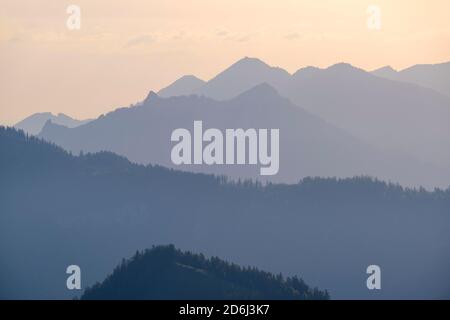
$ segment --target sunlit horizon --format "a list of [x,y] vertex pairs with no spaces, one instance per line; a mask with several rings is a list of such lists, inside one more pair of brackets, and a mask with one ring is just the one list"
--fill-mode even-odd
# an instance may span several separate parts
[[[361,0],[329,1],[213,1],[200,0],[184,1],[143,1],[133,0],[120,2],[79,0],[74,2],[45,0],[24,5],[23,1],[0,0],[0,124],[11,125],[36,112],[64,113],[78,119],[94,118],[113,109],[140,101],[151,91],[157,91],[184,75],[194,75],[204,80],[208,80],[245,56],[257,58],[272,66],[278,66],[292,74],[299,69],[308,66],[324,68],[334,64],[344,62],[369,71],[388,65],[399,71],[417,64],[436,64],[450,61],[450,2],[438,0],[432,1],[371,1]],[[66,26],[67,16],[66,9],[71,3],[81,7],[81,30],[68,30]],[[381,11],[381,29],[372,31],[367,25],[369,5],[377,5]]]

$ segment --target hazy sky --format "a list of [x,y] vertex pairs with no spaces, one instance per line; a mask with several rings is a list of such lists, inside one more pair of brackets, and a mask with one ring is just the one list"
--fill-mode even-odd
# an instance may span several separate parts
[[[77,118],[95,117],[112,109],[142,100],[150,90],[156,91],[184,74],[193,74],[206,80],[244,56],[258,57],[271,65],[279,66],[291,72],[308,65],[323,67],[342,61],[370,70],[388,64],[398,69],[419,63],[436,63],[450,60],[450,1],[446,0],[283,0],[141,0],[38,0],[0,0],[0,123],[10,125],[35,112],[62,112]],[[66,25],[67,17],[66,9],[73,3],[81,8],[81,30],[69,30]],[[381,10],[381,30],[373,30],[367,27],[368,5],[377,5]]]

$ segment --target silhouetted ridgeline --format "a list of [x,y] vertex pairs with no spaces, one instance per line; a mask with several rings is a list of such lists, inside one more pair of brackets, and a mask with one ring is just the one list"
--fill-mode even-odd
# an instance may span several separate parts
[[158,246],[142,252],[137,252],[130,260],[125,260],[101,283],[97,283],[92,288],[87,288],[81,299],[153,299],[264,299],[281,299],[286,300],[309,299],[329,299],[328,292],[312,289],[300,279],[295,277],[285,279],[280,275],[276,275],[253,268],[243,268],[237,265],[226,262],[216,257],[208,259],[201,254],[194,254],[190,252],[183,252],[171,246]]
[[[434,65],[417,65],[400,72],[381,72],[382,78],[346,63],[339,63],[324,69],[313,67],[301,68],[292,75],[283,69],[271,67],[259,59],[246,57],[238,61],[205,83],[190,92],[185,90],[193,87],[189,78],[182,78],[160,91],[167,97],[167,91],[172,95],[196,94],[214,99],[225,100],[231,99],[264,82],[274,88],[280,95],[289,99],[293,104],[343,130],[364,143],[384,149],[383,154],[374,163],[367,162],[365,170],[357,173],[369,173],[378,177],[396,179],[406,185],[422,185],[431,181],[430,186],[445,186],[450,180],[448,176],[440,182],[432,177],[433,169],[424,167],[413,169],[409,178],[421,173],[426,173],[413,183],[408,182],[408,169],[404,168],[406,160],[404,156],[398,159],[385,149],[395,150],[398,157],[402,151],[416,159],[436,166],[444,174],[449,171],[450,155],[450,148],[442,147],[450,145],[450,62]],[[46,136],[66,148],[74,146],[75,129],[63,137],[52,137],[50,132]],[[344,166],[351,158],[341,161],[334,155],[326,167],[334,169],[334,174],[342,175],[337,165]],[[288,123],[292,115],[287,114],[280,108],[275,108],[279,115],[272,116],[271,125],[278,125],[274,117],[284,118],[284,123]],[[246,122],[252,124],[262,115],[255,112]],[[349,149],[348,153],[355,158],[364,150]],[[307,137],[311,133],[313,138],[317,133],[312,134],[313,126],[308,130],[297,137]],[[250,105],[256,106],[264,101],[256,96]],[[305,175],[327,175],[329,174],[310,170]],[[386,162],[392,165],[396,164],[398,168],[389,168],[381,163]],[[296,119],[298,130],[307,125],[307,120],[300,125]],[[358,169],[361,163],[352,163],[351,166]],[[85,142],[83,150],[94,144]],[[312,145],[318,140],[307,138]],[[127,150],[127,156],[136,154]],[[388,79],[402,80],[406,82],[392,81]],[[103,146],[115,146],[103,142]],[[301,141],[297,141],[296,146],[300,146]],[[283,105],[277,102],[274,107]],[[320,143],[326,145],[326,139]],[[333,144],[340,147],[337,141]],[[300,149],[305,150],[304,144]],[[115,151],[121,149],[109,149]]]
[[[172,243],[181,249],[197,252],[276,273],[280,272],[287,276],[299,275],[311,286],[328,289],[333,298],[450,298],[450,189],[431,192],[421,189],[413,190],[363,177],[339,180],[332,178],[308,178],[294,185],[270,184],[266,186],[250,182],[227,182],[225,178],[177,171],[155,166],[134,165],[124,158],[108,152],[73,156],[56,146],[25,135],[17,130],[0,127],[0,298],[70,298],[81,293],[65,289],[67,265],[78,264],[82,271],[82,289],[101,280],[125,257],[156,244]],[[371,264],[381,265],[383,290],[377,292],[366,290],[366,267]]]
[[[407,90],[394,90],[394,96],[387,94],[395,82],[377,77],[342,64],[330,70],[316,70],[313,83],[309,83],[310,77],[295,77],[302,81],[291,89],[293,93],[302,97],[303,104],[294,105],[270,85],[264,83],[257,85],[229,100],[219,101],[197,95],[162,98],[151,92],[143,102],[129,108],[119,108],[84,125],[72,129],[48,121],[40,133],[40,137],[76,154],[81,151],[96,152],[107,150],[126,157],[131,161],[145,165],[151,163],[180,170],[213,174],[224,174],[230,177],[268,180],[274,183],[297,183],[298,179],[311,176],[327,177],[331,176],[346,177],[365,175],[398,182],[403,186],[415,187],[422,186],[430,190],[436,187],[447,188],[450,182],[450,151],[442,147],[450,144],[450,98],[431,92],[438,97],[414,96],[421,91],[414,88]],[[202,121],[203,128],[215,128],[223,131],[229,128],[279,129],[279,170],[276,175],[261,176],[258,165],[175,165],[170,155],[175,144],[170,142],[171,135],[177,128],[193,129],[194,121]],[[339,120],[331,121],[326,115],[313,113],[320,111],[338,116]],[[369,96],[364,95],[365,89],[376,87]],[[234,79],[247,78],[236,73]],[[309,112],[302,107],[308,104]],[[379,143],[372,142],[374,136]],[[351,130],[345,130],[347,123]],[[442,166],[433,162],[443,162]],[[328,89],[323,91],[325,83]]]

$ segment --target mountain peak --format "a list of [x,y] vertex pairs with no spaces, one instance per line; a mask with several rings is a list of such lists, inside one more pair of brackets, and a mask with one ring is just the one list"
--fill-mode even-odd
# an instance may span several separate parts
[[266,93],[274,94],[278,95],[278,93],[276,90],[276,89],[266,82],[264,82],[255,86],[246,92]]
[[393,72],[397,72],[396,70],[389,65],[388,65],[386,66],[385,66],[375,70],[373,71],[386,71]]
[[210,97],[217,100],[227,100],[237,96],[242,93],[252,88],[256,85],[265,82],[269,83],[276,88],[278,88],[289,81],[290,74],[283,69],[276,67],[269,66],[264,62],[256,58],[244,57],[217,75],[206,83],[197,93]]
[[154,99],[158,98],[158,94],[157,94],[153,91],[151,90],[148,94],[144,101],[144,103]]
[[263,61],[257,58],[252,58],[247,56],[237,61],[221,73],[218,75],[232,71],[243,72],[266,72],[270,70],[280,72],[286,73],[286,75],[290,75],[287,71],[278,67],[274,67],[269,65]]
[[56,116],[56,118],[58,118],[62,120],[67,120],[71,121],[76,120],[71,117],[63,113],[58,113]]
[[325,69],[326,72],[335,76],[342,77],[358,77],[358,78],[367,76],[369,73],[362,69],[354,66],[348,63],[341,62],[336,64],[332,65]]
[[390,66],[385,66],[378,69],[372,71],[371,73],[375,75],[388,78],[393,77],[398,73],[397,71]]
[[296,71],[293,75],[294,78],[299,76],[300,75],[309,75],[314,74],[323,69],[321,69],[317,67],[310,66],[306,66],[306,67],[301,68]]
[[285,70],[279,67],[269,65],[261,59],[246,56],[237,61],[233,64],[227,69],[224,71],[234,70],[234,69],[250,71],[264,70],[266,71],[271,70],[276,72],[281,73],[286,76],[289,76],[289,73]]
[[184,75],[169,85],[169,86],[165,87],[158,91],[158,96],[165,97],[187,95],[193,94],[196,90],[202,87],[206,82],[193,75]]
[[51,124],[53,125],[57,124],[72,128],[88,122],[90,121],[90,119],[84,120],[76,120],[65,114],[59,113],[56,115],[50,112],[43,112],[41,113],[36,113],[31,115],[19,122],[14,125],[14,127],[21,129],[30,134],[37,135],[48,121],[48,120],[52,120]]
[[327,68],[325,69],[330,70],[340,70],[344,71],[351,70],[362,70],[348,63],[342,62],[331,65]]
[[267,83],[263,82],[242,93],[235,98],[237,100],[246,100],[248,99],[252,101],[256,100],[257,101],[270,101],[276,99],[282,99],[282,98],[277,91],[277,90]]
[[69,127],[53,122],[52,119],[47,119],[49,120],[46,120],[39,134],[40,135],[45,132],[45,133],[52,132],[56,132],[61,128],[67,128]]
[[176,81],[186,80],[203,81],[203,80],[199,78],[194,75],[190,74],[186,75],[184,75],[177,80]]
[[233,64],[233,65],[240,64],[254,64],[267,65],[266,63],[261,60],[257,58],[245,56]]

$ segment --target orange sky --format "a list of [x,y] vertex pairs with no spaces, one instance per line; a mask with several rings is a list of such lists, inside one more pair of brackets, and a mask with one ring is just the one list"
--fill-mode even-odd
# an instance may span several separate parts
[[[280,66],[291,72],[308,65],[323,67],[342,61],[370,70],[388,64],[398,69],[419,63],[436,63],[450,60],[450,0],[330,0],[326,1],[314,0],[179,0],[175,1],[131,0],[42,0],[36,1],[0,0],[0,123],[11,125],[32,113],[45,111],[62,112],[77,118],[95,117],[120,106],[125,106],[143,99],[149,90],[156,91],[184,74],[194,74],[206,80],[244,56],[257,57],[272,65]],[[66,26],[67,14],[66,9],[69,4],[77,4],[81,10],[81,29],[70,31]],[[381,8],[381,30],[370,30],[367,26],[367,7],[373,4]]]

